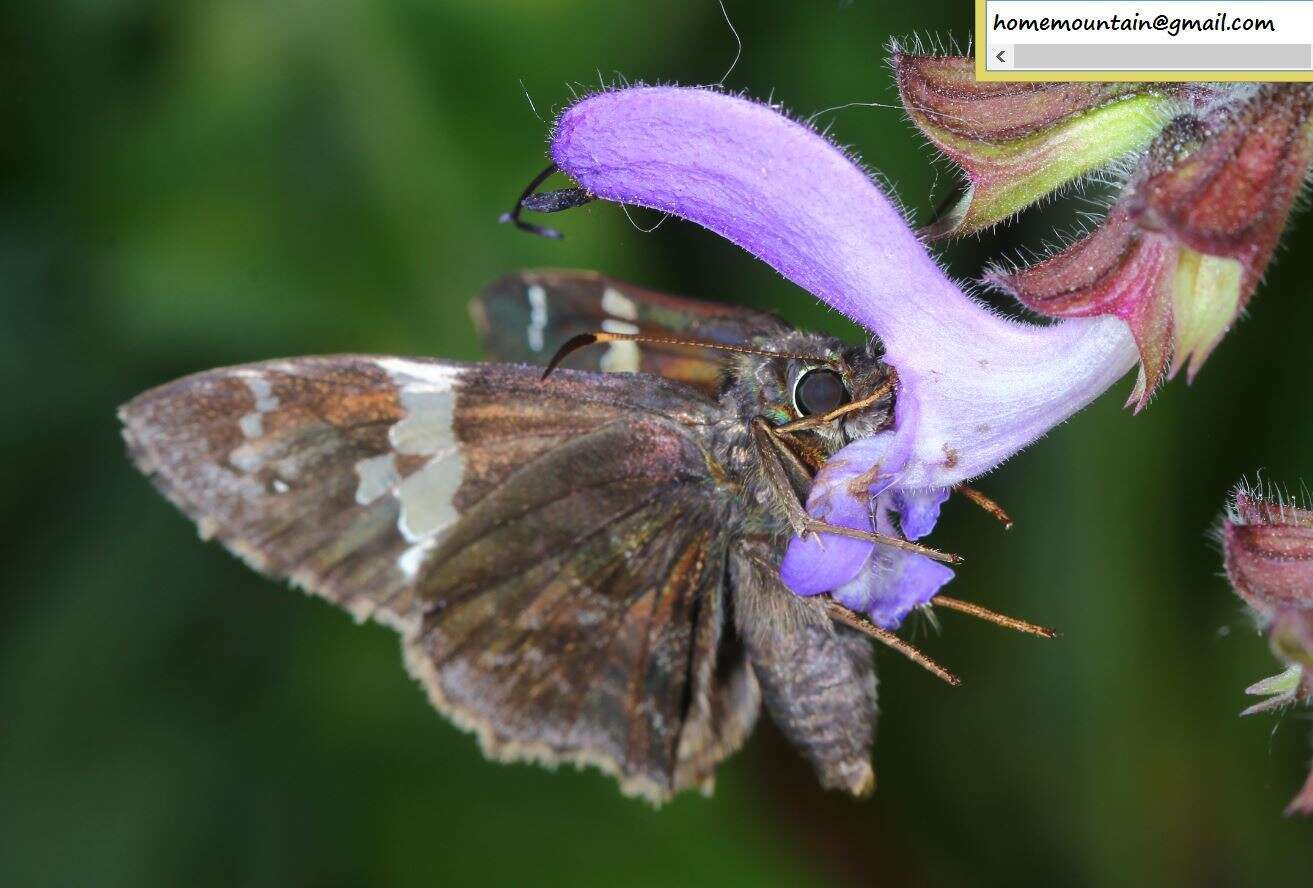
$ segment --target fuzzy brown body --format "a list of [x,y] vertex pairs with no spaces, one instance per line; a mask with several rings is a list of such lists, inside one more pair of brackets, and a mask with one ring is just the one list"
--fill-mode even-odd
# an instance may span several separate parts
[[[806,361],[659,348],[610,354],[614,367],[559,371],[544,382],[537,367],[362,356],[300,358],[208,371],[144,393],[121,410],[132,459],[199,527],[265,574],[286,580],[401,633],[407,663],[438,708],[476,735],[491,758],[592,764],[618,777],[623,790],[660,801],[687,787],[709,788],[717,764],[746,740],[762,703],[829,785],[862,795],[875,783],[869,757],[875,726],[875,676],[869,642],[782,587],[777,570],[791,527],[777,489],[765,476],[750,427],[761,418],[777,426],[798,417],[791,394]],[[769,315],[664,296],[587,273],[529,272],[498,281],[474,306],[492,358],[542,364],[573,326],[622,324],[812,356],[837,368],[854,397],[883,383],[885,371],[874,352],[791,330]],[[791,439],[796,495],[804,497],[811,474],[844,443],[886,425],[893,405],[887,400]]]

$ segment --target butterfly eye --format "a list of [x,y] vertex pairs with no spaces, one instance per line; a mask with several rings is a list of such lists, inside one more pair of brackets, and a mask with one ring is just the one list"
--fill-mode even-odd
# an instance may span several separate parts
[[825,368],[816,368],[805,373],[796,381],[794,389],[794,401],[796,409],[801,416],[829,413],[848,401],[849,395],[840,376],[836,371]]

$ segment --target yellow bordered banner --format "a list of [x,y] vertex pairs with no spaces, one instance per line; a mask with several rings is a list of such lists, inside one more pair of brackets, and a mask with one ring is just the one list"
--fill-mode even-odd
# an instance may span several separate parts
[[975,73],[980,81],[1313,81],[1313,0],[1232,0],[1228,3],[1193,0],[975,0]]

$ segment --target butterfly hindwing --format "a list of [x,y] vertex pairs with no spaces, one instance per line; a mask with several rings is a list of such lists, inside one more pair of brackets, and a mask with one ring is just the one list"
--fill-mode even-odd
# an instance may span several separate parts
[[725,495],[710,478],[706,440],[715,405],[686,387],[649,377],[563,372],[542,383],[530,368],[410,359],[344,356],[275,361],[202,373],[146,393],[121,410],[134,461],[203,530],[270,576],[287,578],[363,617],[373,615],[403,632],[409,663],[439,707],[477,734],[494,757],[593,763],[618,776],[624,789],[656,799],[708,780],[717,761],[740,744],[756,713],[759,696],[741,649],[723,644],[726,556],[718,522]]
[[[769,313],[733,305],[686,298],[658,292],[593,272],[543,269],[520,271],[493,282],[470,305],[488,359],[544,365],[562,344],[577,334],[601,331],[674,337],[725,344],[746,344],[759,337],[778,336],[790,329],[782,320]],[[619,341],[574,353],[563,362],[565,367],[612,372],[645,372],[674,379],[716,395],[725,353],[707,349]]]
[[477,730],[487,753],[495,758],[592,763],[620,776],[624,790],[659,799],[688,784],[699,785],[710,773],[679,775],[681,738],[691,724],[689,697],[706,695],[717,655],[725,597],[726,551],[700,459],[686,437],[658,419],[614,424],[568,443],[519,472],[470,511],[436,550],[423,582],[425,597],[436,601],[408,658],[424,677],[437,704]]

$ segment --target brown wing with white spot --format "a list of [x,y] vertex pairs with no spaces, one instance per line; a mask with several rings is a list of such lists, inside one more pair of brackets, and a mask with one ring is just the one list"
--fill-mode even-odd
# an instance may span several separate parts
[[741,743],[758,711],[758,688],[739,648],[722,644],[726,557],[719,520],[727,494],[711,479],[705,436],[716,410],[711,402],[684,386],[648,377],[562,372],[544,383],[531,368],[407,359],[342,356],[275,361],[198,374],[144,394],[121,410],[132,457],[164,493],[210,535],[270,576],[287,578],[363,617],[372,615],[404,633],[408,661],[440,708],[476,732],[491,757],[592,763],[618,776],[624,789],[656,799],[709,780],[716,763]]
[[[348,609],[359,619],[372,615],[396,624],[412,618],[411,581],[400,564],[410,543],[398,530],[401,480],[419,484],[413,473],[428,466],[423,457],[395,450],[391,439],[406,418],[399,387],[380,363],[368,358],[336,357],[277,361],[199,373],[144,393],[120,409],[124,432],[133,461],[173,503],[196,522],[203,537],[217,539],[261,572],[291,581]],[[434,363],[424,396],[448,387],[463,368]]]

